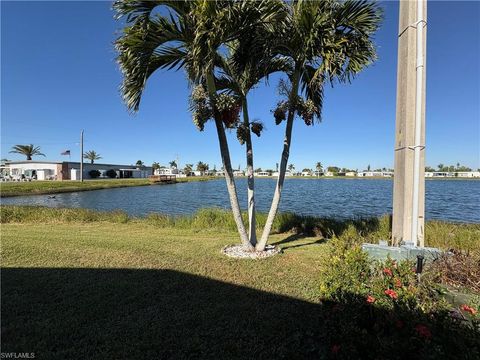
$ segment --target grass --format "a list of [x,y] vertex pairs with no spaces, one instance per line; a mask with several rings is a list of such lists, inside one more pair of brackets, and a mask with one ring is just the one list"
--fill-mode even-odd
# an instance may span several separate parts
[[[388,236],[388,218],[342,222],[283,214],[277,220],[270,242],[284,248],[281,255],[261,261],[227,259],[220,251],[223,246],[239,242],[229,212],[214,209],[204,210],[190,217],[151,216],[146,218],[132,218],[121,212],[103,213],[80,209],[53,209],[38,207],[1,206],[2,262],[2,352],[34,352],[36,358],[44,359],[191,358],[325,358],[330,355],[330,344],[324,341],[329,329],[323,319],[332,311],[320,303],[320,274],[333,237],[347,241],[359,242]],[[426,232],[428,244],[455,244],[474,250],[479,248],[480,225],[459,225],[427,222]],[[260,215],[260,227],[264,222],[264,215]]]
[[[154,185],[147,179],[103,179],[99,180],[87,180],[83,182],[79,181],[43,181],[21,182],[4,182],[0,183],[0,196],[4,197],[41,194],[51,194],[69,192],[83,191],[103,189],[123,187]],[[177,182],[204,181],[213,179],[213,177],[190,177],[186,178],[178,178]]]

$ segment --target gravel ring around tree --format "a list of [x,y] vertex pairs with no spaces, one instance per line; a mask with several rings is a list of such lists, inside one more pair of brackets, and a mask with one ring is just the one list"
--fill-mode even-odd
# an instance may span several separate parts
[[262,259],[266,258],[271,257],[280,253],[281,253],[281,249],[279,247],[272,245],[267,245],[264,251],[251,251],[243,245],[227,245],[222,249],[222,253],[227,256],[232,258],[255,259]]

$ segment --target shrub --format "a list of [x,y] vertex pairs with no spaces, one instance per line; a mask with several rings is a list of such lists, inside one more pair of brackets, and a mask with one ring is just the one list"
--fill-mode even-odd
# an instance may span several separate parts
[[115,170],[114,169],[110,169],[106,171],[106,176],[110,178],[116,178],[117,176],[117,174]]
[[90,170],[89,173],[88,173],[91,178],[98,178],[101,174],[99,170]]
[[447,358],[453,356],[460,358],[478,358],[480,354],[480,325],[477,306],[473,304],[465,304],[458,308],[452,306],[444,300],[435,283],[431,282],[429,276],[423,276],[421,284],[417,282],[413,262],[409,261],[397,262],[391,259],[381,262],[372,261],[358,246],[344,250],[331,244],[331,251],[325,259],[325,265],[321,274],[321,282],[320,291],[325,309],[324,314],[325,326],[331,330],[321,339],[339,358]]

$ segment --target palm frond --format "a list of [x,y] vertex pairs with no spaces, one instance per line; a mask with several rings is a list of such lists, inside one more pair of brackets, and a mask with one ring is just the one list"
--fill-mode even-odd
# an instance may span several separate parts
[[128,24],[129,23],[148,20],[153,10],[157,7],[162,5],[174,10],[177,14],[182,15],[186,14],[191,10],[192,2],[184,0],[116,0],[113,4],[113,8],[116,12],[115,18],[118,19],[125,17]]
[[168,69],[181,68],[184,64],[187,54],[186,50],[182,47],[190,33],[184,31],[182,21],[176,22],[171,19],[160,17],[153,20],[148,20],[142,23],[137,23],[124,29],[124,33],[116,42],[115,46],[118,53],[117,61],[123,74],[123,82],[121,89],[123,97],[128,109],[135,111],[138,110],[142,94],[148,79],[156,70],[164,68]]

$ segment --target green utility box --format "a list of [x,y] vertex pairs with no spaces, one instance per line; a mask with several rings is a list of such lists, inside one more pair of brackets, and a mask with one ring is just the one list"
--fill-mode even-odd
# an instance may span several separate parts
[[385,260],[388,256],[392,259],[399,261],[404,260],[411,260],[416,261],[418,255],[422,255],[426,261],[432,261],[437,259],[442,255],[442,251],[436,248],[424,247],[417,247],[412,244],[408,244],[397,246],[388,246],[386,241],[380,241],[379,244],[364,243],[362,246],[362,250],[369,254],[370,257],[379,260]]

